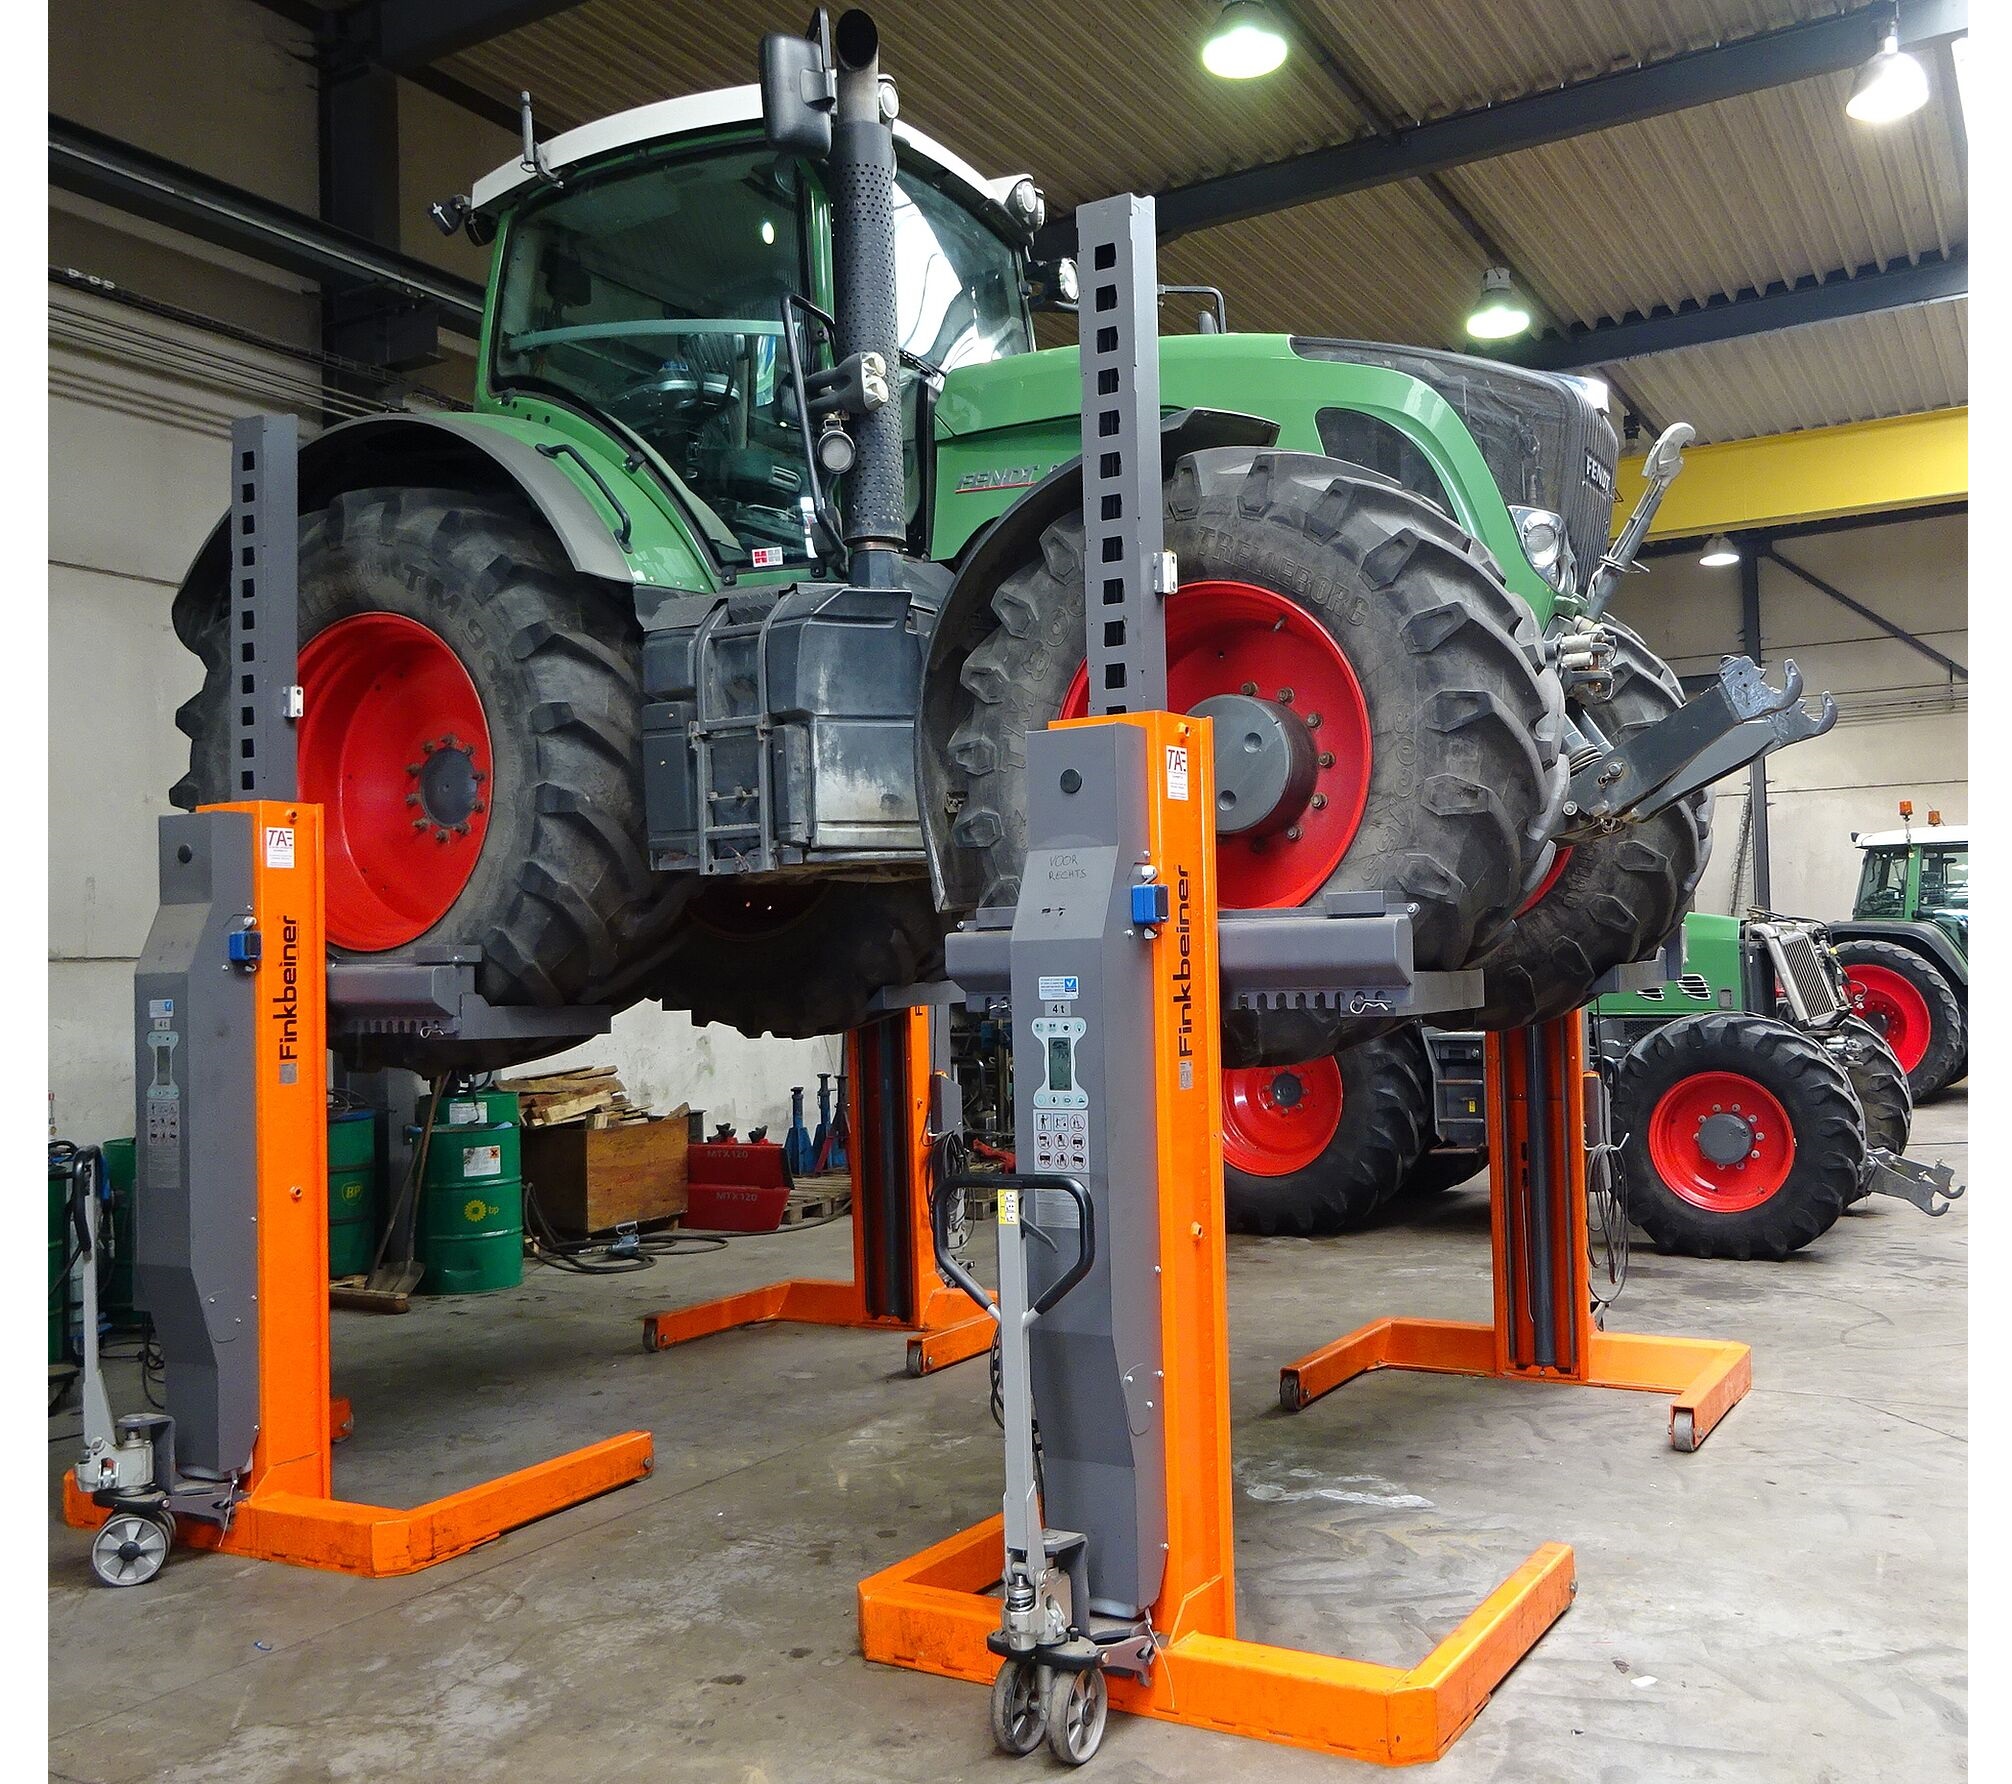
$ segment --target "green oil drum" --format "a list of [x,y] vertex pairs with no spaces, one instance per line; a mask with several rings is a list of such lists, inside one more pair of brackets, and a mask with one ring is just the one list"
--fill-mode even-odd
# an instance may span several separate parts
[[331,1111],[328,1122],[328,1185],[329,1273],[331,1278],[369,1273],[373,1265],[378,1227],[378,1180],[375,1117],[370,1109]]
[[[510,1093],[485,1091],[446,1095],[429,1144],[417,1217],[417,1253],[425,1272],[418,1292],[437,1295],[485,1292],[518,1286],[523,1276],[523,1203],[518,1100]],[[427,1117],[427,1099],[421,1099],[416,1116],[422,1127]]]
[[134,1140],[129,1137],[103,1141],[102,1146],[111,1198],[112,1267],[100,1283],[100,1313],[111,1329],[121,1331],[136,1330],[141,1320],[134,1307],[134,1204],[135,1158]]

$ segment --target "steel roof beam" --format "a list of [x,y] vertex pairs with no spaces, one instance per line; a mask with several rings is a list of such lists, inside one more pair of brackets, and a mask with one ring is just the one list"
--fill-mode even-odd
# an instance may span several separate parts
[[580,0],[376,0],[339,16],[339,30],[378,66],[405,74],[580,4]]
[[1493,349],[1493,356],[1525,368],[1552,371],[1576,370],[1820,322],[1964,298],[1968,291],[1967,246],[1958,246],[1945,255],[1930,252],[1916,262],[1837,272],[1707,302],[1654,311]]
[[483,288],[392,249],[386,248],[52,114],[50,120],[50,184],[312,280],[363,279],[439,305],[445,325],[472,338],[480,328]]
[[[1891,0],[1878,3],[1420,124],[1393,135],[1374,135],[1202,180],[1155,195],[1161,239],[1420,176],[1685,109],[1858,67],[1875,52],[1893,11]],[[1926,42],[1967,31],[1967,0],[1909,0],[1900,7],[1903,41]],[[1072,231],[1059,221],[1045,230],[1042,253],[1067,253]]]
[[1787,572],[1937,665],[1953,678],[1968,681],[1967,668],[1902,626],[1840,590],[1818,575],[1782,555],[1771,540],[1763,540],[1755,564],[1764,560]]

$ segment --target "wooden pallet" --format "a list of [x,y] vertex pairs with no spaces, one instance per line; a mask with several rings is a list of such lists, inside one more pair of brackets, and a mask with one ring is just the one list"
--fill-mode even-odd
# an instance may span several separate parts
[[797,1187],[790,1193],[780,1224],[784,1228],[833,1217],[849,1211],[851,1203],[850,1177],[843,1172],[817,1177],[799,1177]]

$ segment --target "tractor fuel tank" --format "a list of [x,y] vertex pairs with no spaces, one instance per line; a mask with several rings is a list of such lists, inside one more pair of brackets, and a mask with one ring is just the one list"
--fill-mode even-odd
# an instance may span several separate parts
[[645,790],[652,866],[660,871],[730,874],[816,865],[911,863],[923,858],[914,775],[914,732],[922,663],[934,608],[908,591],[805,582],[770,590],[670,597],[658,606],[646,630],[643,658]]

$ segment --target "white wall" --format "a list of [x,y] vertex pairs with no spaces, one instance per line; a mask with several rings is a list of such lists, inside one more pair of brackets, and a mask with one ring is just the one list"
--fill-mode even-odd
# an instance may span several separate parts
[[[1808,690],[1833,692],[1842,715],[1833,732],[1768,757],[1772,905],[1783,912],[1827,919],[1848,915],[1860,862],[1849,833],[1897,827],[1897,802],[1910,798],[1920,821],[1933,806],[1951,823],[1967,821],[1967,682],[1951,679],[1928,659],[1772,563],[1761,563],[1762,659],[1778,683],[1780,660],[1791,656],[1803,670]],[[1780,553],[1962,664],[1968,661],[1966,516],[1920,519],[1782,542]],[[1687,676],[1712,673],[1721,654],[1742,650],[1738,568],[1706,569],[1687,557],[1657,559],[1650,575],[1631,580],[1614,610]],[[1734,873],[1748,778],[1744,770],[1714,788],[1714,853],[1698,897],[1698,908],[1729,913],[1735,908]],[[1750,874],[1736,896],[1741,906],[1753,897]]]
[[[175,586],[225,504],[229,419],[276,402],[301,374],[299,362],[147,318],[115,304],[52,286],[50,342],[50,600],[49,1081],[60,1131],[83,1141],[131,1132],[130,972],[154,912],[154,827],[188,754],[172,715],[200,682],[196,661],[174,639],[168,619]],[[314,89],[305,36],[251,0],[72,0],[51,40],[51,111],[312,214],[317,196]],[[319,304],[305,283],[82,200],[51,194],[50,261],[300,346],[315,341]],[[742,1128],[787,1119],[789,1087],[835,1067],[836,1042],[757,1042],[650,1008],[620,1016],[613,1034],[566,1057],[617,1064],[636,1099],[664,1109],[685,1102]],[[446,241],[424,220],[424,201],[458,191],[512,151],[510,136],[409,85],[400,92],[406,248],[475,279],[484,261],[464,240]],[[445,390],[466,390],[470,364],[465,356],[419,376]],[[232,365],[196,364],[190,354],[228,354]],[[311,395],[297,388],[285,403],[311,411]]]

